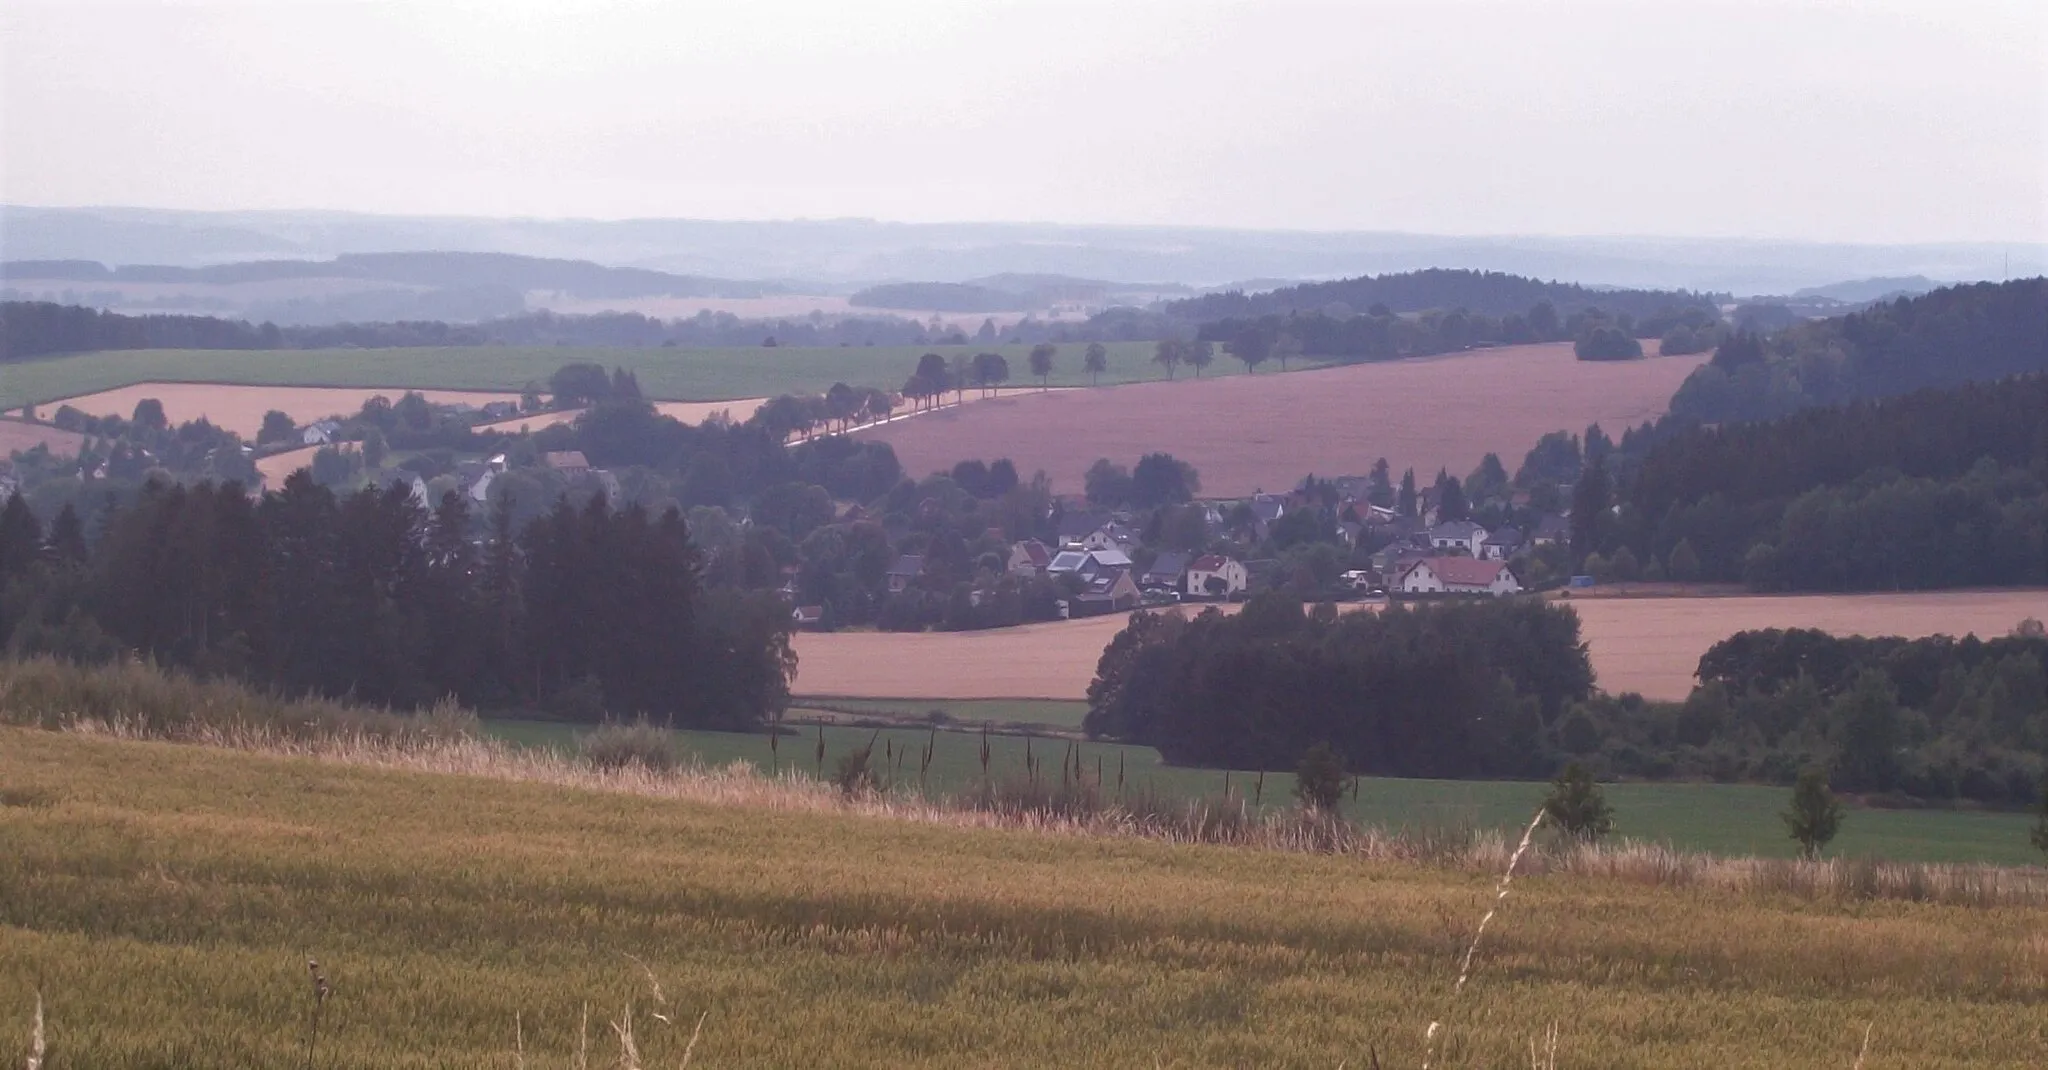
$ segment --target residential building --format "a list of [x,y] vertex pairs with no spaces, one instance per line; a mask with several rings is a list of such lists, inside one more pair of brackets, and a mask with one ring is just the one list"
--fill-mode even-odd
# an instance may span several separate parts
[[1246,591],[1249,585],[1249,576],[1244,565],[1233,558],[1212,554],[1200,557],[1189,564],[1186,576],[1186,592],[1194,597],[1225,598]]
[[588,471],[590,467],[589,462],[581,450],[545,452],[542,456],[543,465],[569,476],[576,476]]
[[1190,554],[1168,551],[1157,555],[1150,566],[1141,573],[1137,582],[1140,590],[1161,590],[1182,591],[1190,558]]
[[1141,594],[1128,568],[1102,569],[1088,579],[1086,589],[1073,599],[1072,616],[1086,616],[1128,611],[1137,607],[1141,601]]
[[1054,557],[1051,551],[1042,543],[1035,539],[1031,539],[1012,544],[1007,567],[1009,572],[1019,575],[1035,575],[1045,572]]
[[1429,530],[1429,541],[1433,549],[1454,551],[1476,558],[1480,556],[1486,539],[1489,533],[1482,525],[1469,521],[1449,521],[1432,526]]
[[1417,561],[1400,574],[1395,588],[1404,594],[1444,594],[1501,596],[1520,592],[1523,588],[1506,564],[1498,561],[1486,561],[1468,557],[1432,557]]
[[1512,558],[1523,550],[1525,541],[1520,530],[1513,527],[1503,527],[1488,534],[1482,545],[1482,552],[1477,556],[1486,560],[1504,561]]
[[1533,545],[1540,546],[1568,543],[1570,538],[1570,524],[1567,517],[1557,514],[1546,514],[1540,518],[1528,541]]

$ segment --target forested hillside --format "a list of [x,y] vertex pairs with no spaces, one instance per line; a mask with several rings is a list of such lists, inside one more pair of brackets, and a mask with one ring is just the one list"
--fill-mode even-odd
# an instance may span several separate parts
[[1331,312],[1365,313],[1380,305],[1392,312],[1463,309],[1468,313],[1499,317],[1522,313],[1539,304],[1550,304],[1561,316],[1592,307],[1642,320],[1685,307],[1715,308],[1715,295],[1682,291],[1596,289],[1570,283],[1550,282],[1502,273],[1448,269],[1427,270],[1303,284],[1255,294],[1232,292],[1206,295],[1170,303],[1165,311],[1179,319],[1200,322],[1290,313]]
[[1708,580],[1743,581],[1762,589],[1811,590],[1889,589],[2048,583],[2048,378],[2036,376],[1803,411],[1774,421],[1664,430],[1623,482],[1612,523],[1600,522],[1604,472],[1580,486],[1579,551],[1611,557],[1625,547],[1638,562],[1687,560]]
[[1673,398],[1672,418],[1713,423],[1774,418],[1803,408],[1899,394],[1924,387],[1953,385],[2048,369],[2048,276],[2005,282],[1950,287],[1844,316],[1795,324],[1761,340],[1740,336],[1718,350],[1713,361],[1696,372]]

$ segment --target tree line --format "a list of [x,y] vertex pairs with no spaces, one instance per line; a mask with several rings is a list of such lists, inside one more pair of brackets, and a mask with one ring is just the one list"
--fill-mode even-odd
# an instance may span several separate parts
[[1594,676],[1571,609],[1528,599],[1458,601],[1340,615],[1327,603],[1305,613],[1300,600],[1266,591],[1229,617],[1212,609],[1190,620],[1175,614],[1134,613],[1103,653],[1089,691],[1090,710],[1083,725],[1090,736],[1154,746],[1171,763],[1251,769],[1290,769],[1311,746],[1327,743],[1349,772],[1371,775],[1430,777],[1547,776],[1556,766],[1547,730],[1569,705],[1590,695]]
[[0,512],[0,638],[14,655],[46,653],[81,661],[111,660],[131,653],[204,676],[233,677],[291,694],[318,694],[401,708],[421,708],[449,696],[482,710],[535,710],[582,721],[638,716],[702,728],[749,728],[782,708],[794,667],[787,606],[771,595],[705,586],[700,577],[704,561],[679,510],[612,509],[600,496],[575,509],[565,499],[520,529],[506,506],[478,519],[457,493],[428,508],[401,486],[337,495],[300,472],[279,491],[252,498],[239,483],[147,484],[132,502],[95,514],[89,529],[67,505],[45,531],[18,494]]
[[1574,706],[1557,724],[1556,747],[1608,775],[1792,783],[1803,769],[1824,769],[1830,782],[1842,790],[1934,802],[1966,801],[1997,807],[2023,807],[2041,798],[2048,776],[2048,641],[2038,620],[2029,620],[2004,637],[1863,638],[1803,629],[1744,631],[1715,644],[1699,661],[1699,685],[1683,703],[1650,703],[1631,695],[1603,696]]
[[1253,318],[1274,314],[1363,312],[1379,305],[1396,312],[1463,308],[1473,313],[1502,318],[1544,303],[1564,314],[1595,307],[1645,320],[1674,308],[1697,307],[1712,310],[1725,295],[1672,291],[1626,289],[1606,290],[1494,272],[1453,269],[1423,270],[1288,286],[1258,293],[1232,291],[1185,299],[1164,306],[1169,315],[1192,322]]

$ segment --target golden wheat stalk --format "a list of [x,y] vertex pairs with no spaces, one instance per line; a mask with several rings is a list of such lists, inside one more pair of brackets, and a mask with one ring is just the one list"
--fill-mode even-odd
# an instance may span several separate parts
[[1874,1028],[1874,1019],[1867,1024],[1861,1048],[1851,1070],[1862,1070],[1869,1049],[1872,1032]]
[[[1545,810],[1539,807],[1510,858],[1497,886],[1494,903],[1482,917],[1473,937],[1463,956],[1458,977],[1451,998],[1455,1000],[1469,980],[1472,964],[1485,932],[1508,895],[1516,869],[1533,841],[1533,837],[1545,815]],[[1431,1022],[1426,1031],[1423,1070],[1429,1070],[1436,1051],[1436,1045],[1443,1028],[1442,1018]]]
[[700,1014],[700,1017],[687,1044],[681,1061],[679,1065],[679,1070],[687,1070],[692,1061],[695,1048],[701,1036],[703,1025],[708,1016],[708,1010]]
[[30,1049],[26,1064],[26,1070],[42,1070],[46,1053],[45,1017],[42,997],[39,990],[36,995]]

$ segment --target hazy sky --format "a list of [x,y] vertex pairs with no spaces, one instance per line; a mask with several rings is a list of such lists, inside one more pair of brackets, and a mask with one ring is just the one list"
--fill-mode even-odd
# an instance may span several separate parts
[[860,216],[912,221],[1022,220],[1480,233],[1713,235],[1868,241],[2048,240],[2048,2],[2020,2],[1488,3],[1024,3],[725,0],[632,4],[415,1],[390,4],[4,2],[0,12],[0,198],[12,204],[341,209],[417,214],[739,218]]

